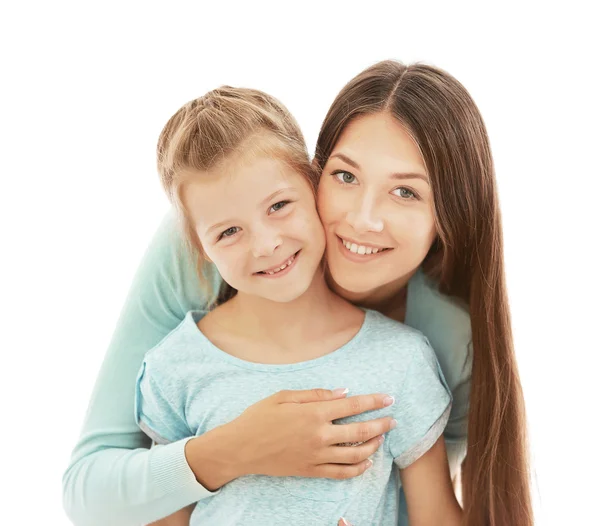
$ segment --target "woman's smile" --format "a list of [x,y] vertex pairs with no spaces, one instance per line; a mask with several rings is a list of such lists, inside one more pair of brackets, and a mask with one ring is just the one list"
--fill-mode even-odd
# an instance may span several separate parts
[[338,248],[345,257],[351,261],[360,263],[369,262],[384,256],[393,249],[390,247],[383,247],[364,244],[358,244],[336,235]]

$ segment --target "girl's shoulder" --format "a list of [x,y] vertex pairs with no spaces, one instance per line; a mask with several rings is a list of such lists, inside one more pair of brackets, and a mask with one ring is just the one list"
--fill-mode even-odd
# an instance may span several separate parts
[[145,363],[150,363],[163,365],[173,365],[179,362],[185,363],[189,360],[190,356],[199,356],[199,352],[206,344],[202,334],[198,328],[198,323],[208,312],[204,310],[192,310],[187,312],[183,320],[159,342],[145,354],[144,359]]

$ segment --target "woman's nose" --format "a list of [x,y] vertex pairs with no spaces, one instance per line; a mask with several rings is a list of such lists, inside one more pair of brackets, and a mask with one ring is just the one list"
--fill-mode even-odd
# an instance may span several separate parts
[[384,223],[381,217],[377,213],[377,208],[374,202],[363,198],[361,201],[356,203],[356,207],[349,211],[347,215],[346,220],[351,227],[357,232],[381,232],[384,227]]

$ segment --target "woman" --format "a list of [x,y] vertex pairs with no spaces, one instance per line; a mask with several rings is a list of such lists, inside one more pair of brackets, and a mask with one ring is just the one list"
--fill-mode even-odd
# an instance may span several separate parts
[[[351,81],[336,98],[324,122],[318,139],[315,162],[322,172],[318,198],[319,211],[327,233],[328,282],[338,294],[362,306],[372,308],[422,331],[433,345],[455,400],[445,434],[452,476],[462,463],[462,495],[466,525],[532,525],[523,400],[513,349],[503,267],[501,226],[489,143],[481,116],[465,88],[447,73],[433,67],[385,61],[365,70]],[[182,248],[173,218],[169,216],[157,234],[139,270],[106,357],[91,400],[84,429],[63,481],[65,506],[74,524],[131,524],[144,522],[148,508],[168,515],[200,499],[241,474],[296,475],[344,478],[360,475],[367,465],[366,458],[356,458],[354,465],[331,464],[333,443],[325,443],[332,424],[323,418],[324,408],[337,394],[332,391],[284,392],[255,404],[234,421],[204,435],[149,450],[147,438],[137,429],[133,416],[134,378],[146,352],[183,320],[186,311],[207,305],[207,297],[190,297],[197,282],[195,266]],[[348,415],[383,406],[383,396],[348,398]],[[303,421],[291,422],[285,408],[291,403],[303,403]],[[361,431],[363,441],[389,430],[366,425]],[[406,515],[401,513],[399,524],[406,524]]]

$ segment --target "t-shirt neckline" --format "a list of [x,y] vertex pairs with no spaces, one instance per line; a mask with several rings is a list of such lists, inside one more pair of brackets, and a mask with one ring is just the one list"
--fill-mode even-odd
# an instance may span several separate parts
[[353,338],[338,348],[324,355],[305,361],[287,364],[271,364],[252,362],[236,357],[219,348],[204,335],[197,325],[198,321],[209,312],[198,310],[189,311],[186,316],[184,322],[188,327],[189,332],[195,335],[198,340],[202,345],[202,349],[210,354],[214,357],[238,367],[259,371],[272,372],[285,372],[321,366],[333,359],[347,353],[357,346],[363,339],[371,323],[375,312],[369,309],[361,308],[365,312],[365,316],[360,328]]

